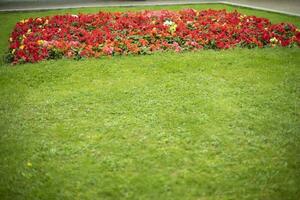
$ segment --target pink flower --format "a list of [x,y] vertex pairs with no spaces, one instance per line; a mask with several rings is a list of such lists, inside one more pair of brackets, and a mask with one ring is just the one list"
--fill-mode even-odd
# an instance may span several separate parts
[[112,55],[114,48],[109,46],[104,46],[103,49],[104,54],[108,55]]
[[173,45],[172,45],[175,50],[175,52],[180,52],[181,50],[181,48],[177,42],[174,42]]

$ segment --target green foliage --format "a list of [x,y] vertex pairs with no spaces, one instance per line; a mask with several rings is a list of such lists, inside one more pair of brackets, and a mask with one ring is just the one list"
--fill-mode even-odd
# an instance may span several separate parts
[[3,63],[11,63],[13,61],[13,57],[14,58],[12,53],[10,52],[9,52],[1,58],[1,62],[3,58],[3,62],[4,61]]
[[49,50],[49,59],[61,59],[63,56],[64,55],[63,52],[56,48],[53,48]]

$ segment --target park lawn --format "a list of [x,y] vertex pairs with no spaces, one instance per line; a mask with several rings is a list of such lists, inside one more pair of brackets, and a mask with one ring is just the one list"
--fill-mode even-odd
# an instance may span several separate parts
[[[300,195],[300,140],[299,136],[300,128],[300,48],[270,48],[268,49],[240,49],[217,51],[212,50],[180,53],[167,52],[144,56],[120,56],[111,58],[89,59],[78,61],[63,59],[13,66],[6,64],[0,68],[0,199],[181,199],[245,199],[296,200]],[[15,13],[0,13],[1,29],[0,52],[3,54],[7,48],[7,38],[15,22],[23,18],[69,12],[97,12],[96,8],[54,11]],[[288,21],[295,23],[299,28],[299,18],[247,9],[237,8],[240,12],[268,17],[274,22]],[[192,7],[197,9],[212,8],[223,8],[234,9],[234,7],[213,4],[205,5],[158,7],[150,7],[151,9]],[[131,8],[104,8],[109,11],[124,10],[137,10],[141,7]]]

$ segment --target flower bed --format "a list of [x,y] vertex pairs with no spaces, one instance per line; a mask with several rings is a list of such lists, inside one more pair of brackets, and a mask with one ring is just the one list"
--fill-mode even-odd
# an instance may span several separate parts
[[198,11],[191,9],[176,12],[167,10],[118,13],[109,13],[101,12],[97,14],[61,15],[51,17],[47,17],[23,20],[17,23],[10,37],[10,46],[8,60],[13,63],[36,62],[45,59],[54,59],[65,57],[79,59],[83,57],[100,57],[106,55],[148,54],[154,51],[172,50],[177,51],[203,49],[224,49],[236,47],[243,47],[252,48],[256,47],[291,46],[300,46],[300,31],[295,25],[286,23],[275,24],[271,24],[268,19],[251,16],[246,16],[237,12],[227,12],[224,10],[210,10]]

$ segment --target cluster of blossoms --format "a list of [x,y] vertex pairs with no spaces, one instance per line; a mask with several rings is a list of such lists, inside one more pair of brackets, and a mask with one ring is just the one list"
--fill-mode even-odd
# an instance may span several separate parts
[[203,49],[224,49],[236,47],[244,47],[251,48],[258,47],[289,46],[300,46],[300,31],[295,25],[287,23],[271,24],[268,19],[251,16],[246,16],[237,12],[227,12],[224,10],[209,10],[199,11],[190,9],[175,12],[166,10],[156,11],[129,12],[123,13],[119,12],[113,13],[109,13],[101,12],[97,14],[63,15],[23,20],[17,23],[11,34],[8,59],[11,63],[35,62],[45,59],[53,59],[64,57],[79,59],[83,57],[98,57],[106,55],[148,54],[154,51],[172,50],[177,51]]

